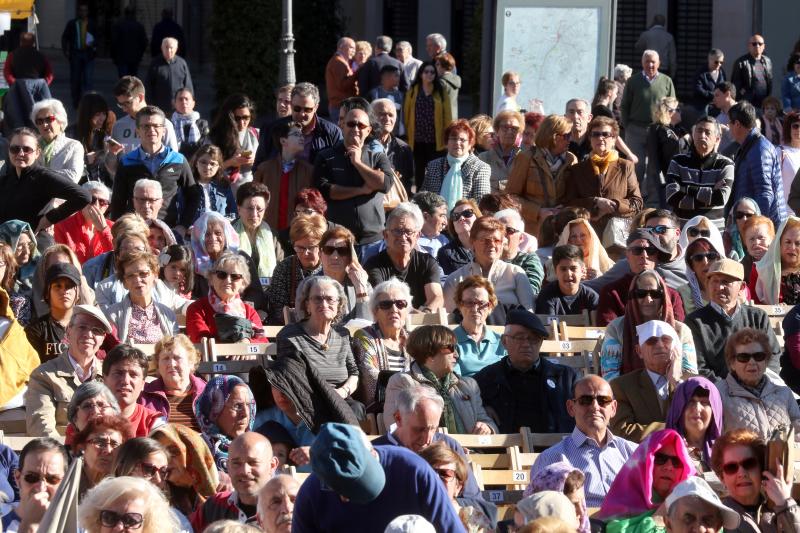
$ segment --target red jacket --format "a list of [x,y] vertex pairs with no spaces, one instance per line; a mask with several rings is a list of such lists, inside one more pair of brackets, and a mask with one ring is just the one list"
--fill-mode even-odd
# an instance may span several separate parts
[[[188,306],[186,313],[186,333],[190,338],[193,343],[199,343],[203,337],[208,337],[217,338],[217,330],[214,318],[215,312],[206,296],[197,300]],[[246,314],[246,318],[251,321],[254,327],[259,328],[263,328],[262,322],[254,308],[245,303]],[[259,343],[268,343],[267,337],[257,337],[252,338],[250,342]]]
[[89,259],[106,252],[113,251],[111,228],[114,222],[106,220],[107,227],[101,232],[95,231],[91,237],[87,229],[91,225],[80,210],[69,217],[54,225],[54,238],[57,243],[64,244],[71,248],[76,254],[79,261],[82,264]]

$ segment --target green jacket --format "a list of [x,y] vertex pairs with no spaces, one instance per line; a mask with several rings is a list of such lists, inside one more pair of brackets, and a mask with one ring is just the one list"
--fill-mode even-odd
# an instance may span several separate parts
[[536,253],[527,253],[519,252],[515,258],[506,262],[513,264],[522,268],[529,280],[534,293],[539,294],[541,287],[544,276],[544,270],[540,261]]
[[665,74],[659,73],[652,83],[648,82],[643,73],[639,72],[631,77],[626,84],[623,94],[620,108],[621,114],[621,125],[626,128],[631,124],[645,128],[653,122],[652,112],[655,106],[662,97],[670,96],[675,97],[676,92],[671,78]]

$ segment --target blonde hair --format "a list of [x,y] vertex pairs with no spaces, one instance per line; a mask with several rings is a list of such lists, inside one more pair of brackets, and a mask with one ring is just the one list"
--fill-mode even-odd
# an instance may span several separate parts
[[671,116],[667,109],[677,107],[679,103],[677,99],[670,96],[662,97],[654,107],[652,114],[653,122],[659,123],[665,125],[669,125],[671,120]]
[[155,344],[154,351],[155,356],[150,363],[157,368],[159,358],[162,352],[174,350],[177,347],[183,348],[187,353],[189,361],[192,365],[192,370],[196,370],[200,360],[200,354],[188,336],[184,334],[176,334],[178,335],[164,337]]
[[140,533],[158,533],[178,530],[179,523],[170,509],[170,504],[158,488],[146,479],[127,476],[104,479],[97,485],[88,491],[78,509],[78,524],[85,529],[87,533],[97,533],[101,532],[100,515],[101,511],[121,500],[141,499],[144,501],[143,524]]
[[534,142],[536,146],[550,150],[553,148],[555,135],[567,133],[571,131],[572,125],[570,121],[564,116],[555,114],[551,114],[544,119],[540,125],[535,135]]

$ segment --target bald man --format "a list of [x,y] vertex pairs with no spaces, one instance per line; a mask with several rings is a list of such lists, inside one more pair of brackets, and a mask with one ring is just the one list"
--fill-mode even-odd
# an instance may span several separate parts
[[265,484],[259,493],[257,511],[259,524],[265,533],[290,533],[292,526],[292,519],[295,500],[300,485],[296,479],[287,475],[278,475]]
[[192,514],[190,520],[195,531],[203,531],[207,525],[218,520],[229,519],[251,524],[258,524],[257,507],[259,493],[272,477],[278,465],[278,459],[273,456],[271,444],[267,438],[255,432],[246,432],[232,441],[228,450],[228,471],[234,490],[221,492],[210,498]]
[[568,461],[587,476],[584,488],[587,507],[599,507],[619,469],[631,456],[637,445],[625,439],[614,436],[608,428],[609,422],[616,412],[617,404],[609,383],[597,375],[590,375],[576,381],[573,386],[571,398],[566,401],[567,411],[575,420],[575,428],[569,436],[539,455],[531,470],[531,479],[535,479],[547,466],[560,461]]
[[343,100],[357,95],[359,91],[356,85],[357,79],[357,74],[353,72],[350,63],[355,54],[355,41],[348,37],[341,37],[337,44],[337,50],[327,63],[325,71],[325,78],[328,100],[330,119],[333,123],[338,123],[340,108]]

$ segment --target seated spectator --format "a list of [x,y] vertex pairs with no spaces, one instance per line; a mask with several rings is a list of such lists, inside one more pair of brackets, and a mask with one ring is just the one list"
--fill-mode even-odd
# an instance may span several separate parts
[[[708,229],[700,229],[696,226],[689,227],[687,231],[695,235],[686,247],[685,259],[686,263],[686,274],[689,279],[689,283],[677,289],[683,301],[686,316],[708,304],[708,272],[711,264],[724,257],[724,247],[721,235],[718,230],[705,218],[704,223],[708,224]],[[709,236],[699,236],[706,232]]]
[[36,531],[54,498],[62,480],[65,476],[69,460],[67,451],[57,440],[49,438],[36,438],[29,441],[21,450],[18,463],[13,466],[13,481],[19,488],[19,496],[15,498],[13,493],[7,495],[10,501],[17,501],[16,505],[9,508],[0,521],[3,531],[9,532],[32,533]]
[[766,312],[758,308],[740,303],[740,296],[744,286],[744,278],[742,265],[730,259],[722,259],[710,266],[708,274],[709,294],[710,302],[687,317],[685,322],[691,331],[695,342],[698,369],[700,373],[712,381],[725,378],[728,373],[727,359],[724,354],[726,341],[733,333],[744,328],[751,328],[759,330],[766,334],[769,340],[770,355],[767,359],[768,365],[776,374],[780,372],[779,359],[782,352]]
[[274,475],[278,463],[272,452],[271,444],[267,438],[251,431],[241,432],[226,448],[227,464],[233,489],[217,493],[197,508],[190,518],[194,531],[204,531],[207,525],[221,519],[231,519],[250,524],[256,523],[258,519],[256,508],[260,491]]
[[443,442],[436,442],[419,452],[420,457],[430,465],[439,477],[445,488],[451,504],[458,515],[465,528],[471,531],[490,531],[495,528],[493,522],[477,507],[461,502],[459,496],[461,495],[467,481],[467,461]]
[[103,183],[95,181],[88,181],[81,186],[92,194],[92,202],[69,217],[54,225],[54,242],[67,245],[75,252],[81,265],[89,259],[113,249],[111,230],[113,223],[105,217],[110,201],[110,190]]
[[290,214],[290,226],[278,231],[278,238],[284,250],[284,255],[288,256],[294,253],[293,242],[290,237],[290,227],[295,218],[301,215],[307,215],[320,214],[325,220],[325,228],[323,232],[339,225],[330,220],[326,219],[327,209],[327,204],[319,191],[314,188],[306,188],[299,191],[294,198],[295,205],[294,209]]
[[[493,192],[482,197],[478,204],[479,209],[485,216],[493,216],[498,212],[503,210],[510,209],[518,212],[522,212],[522,206],[519,200],[514,196],[505,192]],[[538,248],[538,238],[523,231],[519,243],[519,249],[523,252],[535,252]]]
[[31,293],[27,292],[18,293],[16,289],[16,279],[17,267],[13,249],[6,242],[0,241],[0,286],[8,295],[10,308],[18,322],[24,327],[30,323],[32,311]]
[[10,246],[13,250],[17,269],[14,287],[15,291],[29,296],[33,285],[34,272],[41,258],[37,245],[36,236],[28,223],[20,220],[8,220],[0,224],[0,239]]
[[497,432],[497,426],[485,411],[478,386],[473,378],[459,376],[453,372],[456,356],[455,348],[456,342],[455,336],[451,330],[445,326],[422,326],[411,332],[406,343],[406,350],[414,360],[408,372],[398,373],[391,377],[388,383],[383,415],[386,427],[391,426],[399,392],[417,383],[430,387],[437,391],[446,404],[439,426],[448,428],[449,433],[458,434],[470,433],[487,435]]
[[100,416],[120,415],[121,411],[117,400],[109,388],[101,381],[90,380],[83,383],[76,389],[67,407],[67,417],[68,423],[65,433],[65,445],[71,450],[75,434],[85,428],[90,419]]
[[517,109],[506,109],[496,113],[493,119],[493,128],[496,133],[497,141],[492,148],[479,155],[479,159],[489,165],[491,174],[490,182],[491,190],[497,192],[505,190],[515,159],[521,150],[517,140],[524,126],[524,119]]
[[187,336],[183,334],[178,334],[174,336],[165,336],[157,342],[154,349],[157,379],[145,384],[144,391],[150,393],[157,393],[165,396],[169,403],[169,411],[168,422],[182,424],[195,431],[199,432],[200,428],[194,414],[194,408],[207,383],[194,374],[200,361],[200,354]]
[[675,318],[675,311],[669,298],[664,297],[668,290],[664,281],[655,271],[647,269],[634,276],[629,289],[630,295],[625,307],[625,313],[615,319],[607,326],[600,353],[600,366],[604,377],[609,380],[643,367],[642,361],[636,353],[637,335],[637,328],[644,323],[654,320],[667,322],[679,335],[682,358],[679,369],[682,374],[691,375],[697,373],[697,365],[695,348],[691,330]]
[[251,257],[256,266],[260,284],[262,288],[266,288],[270,283],[276,264],[284,259],[283,249],[271,227],[265,220],[271,198],[270,191],[265,185],[253,181],[239,186],[236,194],[239,218],[233,223],[233,227],[238,233],[240,246],[240,250]]
[[325,424],[312,447],[312,474],[300,487],[295,504],[293,523],[293,531],[383,531],[388,524],[399,515],[420,514],[433,523],[438,532],[462,531],[462,526],[438,477],[425,461],[412,452],[396,446],[372,446],[359,428],[344,424]]
[[[566,169],[577,162],[575,155],[568,151],[571,128],[570,121],[561,115],[549,115],[543,120],[536,133],[535,144],[530,151],[523,150],[515,158],[508,177],[506,191],[518,197],[524,208],[522,212],[525,220],[525,231],[538,237],[542,223],[547,218],[557,213],[558,209],[556,200],[557,184]],[[527,115],[525,133],[529,130]]]
[[534,293],[539,294],[544,276],[544,270],[541,262],[535,251],[522,251],[521,242],[524,235],[524,224],[518,210],[507,208],[495,212],[493,216],[505,225],[505,238],[503,246],[502,259],[507,262],[522,268],[528,278]]
[[112,230],[112,250],[87,260],[82,266],[83,274],[90,288],[94,289],[99,282],[109,277],[114,275],[115,250],[119,250],[120,241],[122,233],[131,233],[143,236],[146,242],[149,234],[149,227],[145,219],[137,213],[129,213],[115,220]]
[[84,150],[82,144],[78,141],[68,138],[65,133],[68,123],[68,116],[62,103],[55,99],[46,99],[36,102],[31,110],[30,119],[35,124],[40,136],[41,152],[38,162],[45,168],[50,169],[57,174],[68,179],[74,183],[78,183],[84,172]]
[[556,519],[559,524],[563,524],[568,531],[578,531],[580,524],[577,515],[577,510],[572,502],[562,492],[550,490],[537,492],[525,497],[516,504],[514,515],[514,525],[520,527],[519,531],[528,532],[534,530],[521,527],[544,519]]
[[[629,298],[629,292],[633,278],[645,270],[654,270],[659,263],[668,260],[669,254],[652,232],[641,229],[632,230],[627,239],[626,260],[631,272],[603,287],[599,292],[599,300],[597,310],[597,323],[601,326],[607,326],[616,318],[625,313],[625,306]],[[683,303],[678,291],[666,285],[665,290],[669,298],[676,319],[682,321],[684,317]]]
[[94,417],[88,421],[86,427],[75,435],[72,449],[83,456],[83,465],[80,481],[80,496],[85,495],[88,490],[95,486],[111,474],[117,450],[124,442],[135,436],[133,428],[127,419],[120,415]]
[[124,343],[154,344],[165,336],[178,334],[177,318],[170,308],[154,300],[154,287],[158,277],[158,259],[149,252],[134,252],[118,256],[116,270],[128,293],[120,302],[110,306],[106,311],[111,323],[116,327],[118,339]]
[[179,245],[175,244],[169,246],[158,256],[160,269],[159,274],[159,279],[177,296],[188,300],[191,299],[191,293],[194,285],[193,256],[191,252],[191,248],[185,245]]
[[[410,360],[404,346],[408,334],[406,323],[411,304],[411,297],[408,285],[394,277],[375,286],[369,300],[369,307],[375,322],[371,325],[355,331],[351,343],[354,356],[359,368],[362,393],[362,397],[369,412],[381,412],[387,378],[381,380],[381,373],[400,372],[409,370]],[[379,385],[381,389],[379,397],[378,392]]]
[[590,529],[589,517],[586,506],[585,495],[583,489],[586,477],[583,472],[575,468],[567,461],[561,461],[548,466],[536,479],[532,479],[525,491],[524,496],[544,491],[554,491],[562,493],[573,503],[580,525],[577,529],[578,533],[588,533]]
[[507,357],[487,366],[475,375],[475,380],[480,388],[480,393],[487,411],[497,423],[501,433],[515,433],[521,427],[529,427],[534,433],[568,433],[574,429],[574,423],[566,409],[566,402],[578,377],[577,372],[572,368],[543,359],[540,355],[541,342],[549,336],[547,330],[535,314],[524,310],[513,310],[508,315],[502,342],[508,353]]
[[296,289],[303,279],[319,274],[322,269],[320,254],[320,241],[327,228],[326,222],[322,215],[315,213],[309,215],[303,214],[298,216],[292,221],[290,231],[290,238],[293,245],[294,254],[287,257],[276,265],[271,281],[265,292],[269,305],[268,324],[284,325],[284,307],[295,308]]
[[32,321],[25,329],[28,340],[39,355],[41,361],[46,362],[59,356],[68,348],[65,340],[66,326],[70,321],[79,296],[79,287],[81,280],[80,271],[69,263],[56,263],[47,270],[45,278],[45,300],[49,307],[49,313],[41,315]]
[[695,469],[680,435],[673,430],[666,429],[654,432],[640,445],[634,453],[631,461],[625,464],[617,475],[596,517],[605,521],[608,531],[655,531],[657,526],[653,516],[663,516],[666,510],[665,501],[676,485],[696,474]]
[[246,287],[251,286],[251,278],[246,259],[240,254],[227,252],[218,256],[207,273],[210,287],[206,294],[188,306],[186,313],[186,333],[193,343],[199,343],[203,337],[213,338],[220,342],[243,342],[262,343],[267,341],[263,334],[262,323],[257,312],[250,304],[242,300],[247,297]]
[[127,344],[120,344],[108,352],[102,364],[104,382],[112,392],[119,403],[121,415],[128,419],[134,432],[134,436],[148,436],[153,429],[165,423],[169,412],[169,405],[165,398],[158,395],[143,392],[145,377],[148,373],[149,363],[147,356],[139,349]]
[[[582,250],[584,263],[586,267],[586,279],[591,280],[603,275],[614,267],[614,262],[610,259],[597,234],[587,219],[580,217],[568,222],[560,234],[556,246],[568,244],[577,246]],[[555,276],[555,269],[548,266],[548,279],[553,280]]]
[[774,305],[782,303],[793,305],[800,303],[800,254],[797,247],[800,243],[800,218],[791,216],[782,223],[767,251],[759,262],[755,264],[755,272],[752,271],[748,285],[755,304],[767,304]]
[[482,216],[476,202],[470,199],[461,199],[456,202],[455,206],[450,211],[447,229],[451,239],[449,243],[441,247],[436,257],[445,276],[470,263],[474,257],[470,240],[471,229],[477,218]]
[[766,441],[750,428],[740,428],[724,433],[715,443],[712,454],[712,466],[728,494],[722,501],[739,514],[743,523],[741,529],[746,528],[759,531],[778,531],[797,532],[800,521],[800,509],[791,495],[791,483],[787,483],[783,478],[784,470],[780,463],[771,466],[764,464],[766,453]]
[[78,523],[86,533],[103,533],[116,530],[117,526],[143,533],[161,533],[165,531],[180,531],[180,524],[176,517],[170,513],[169,503],[161,491],[154,485],[143,479],[127,476],[104,479],[91,489],[84,497],[78,510]]
[[486,194],[490,193],[491,170],[490,166],[470,152],[475,143],[475,133],[465,119],[457,119],[446,126],[443,137],[446,142],[447,154],[428,163],[424,171],[424,179],[420,191],[432,191],[442,196],[451,210],[455,207],[456,202],[461,199],[471,199],[477,202]]
[[[591,222],[597,232],[605,236],[606,227],[612,219],[629,218],[641,209],[643,205],[633,162],[621,159],[614,148],[619,132],[619,126],[615,120],[604,117],[596,117],[587,126],[587,136],[590,140],[592,150],[590,155],[579,163],[566,168],[557,188],[557,204],[567,206],[588,208],[592,210]],[[622,244],[617,237],[603,240],[606,246],[618,246]]]
[[575,427],[570,436],[541,453],[532,466],[529,479],[537,479],[550,465],[567,459],[575,468],[584,472],[586,479],[584,489],[587,507],[599,507],[603,502],[610,487],[618,472],[631,457],[637,445],[620,437],[614,436],[608,428],[609,421],[616,413],[617,403],[614,399],[612,390],[607,381],[597,375],[588,375],[574,382],[571,399],[566,401],[567,411],[575,420]]
[[423,222],[422,214],[418,206],[409,202],[403,202],[393,209],[387,219],[384,233],[387,249],[368,259],[364,266],[369,276],[369,283],[374,286],[394,276],[408,284],[412,295],[412,304],[414,308],[424,312],[429,312],[442,308],[444,303],[440,281],[442,277],[441,269],[433,257],[416,249],[416,245]]
[[[157,441],[144,437],[136,437],[125,442],[118,448],[112,469],[112,473],[114,477],[130,476],[136,478],[145,479],[161,490],[165,497],[170,498],[168,478],[170,472],[169,465],[169,453],[165,447]],[[192,529],[186,516],[171,505],[169,511],[170,518],[175,518],[180,524],[180,531],[188,531]]]
[[442,233],[447,227],[448,224],[447,205],[443,198],[438,194],[428,191],[423,191],[415,194],[412,200],[420,208],[424,220],[417,245],[420,250],[431,255],[435,258],[441,248],[449,243],[448,237]]
[[675,430],[683,437],[690,457],[693,461],[698,472],[708,472],[711,468],[711,450],[715,440],[721,435],[723,424],[723,409],[722,402],[719,392],[712,382],[701,376],[689,377],[678,385],[675,390],[666,421],[666,428]]
[[36,268],[33,280],[33,292],[28,308],[28,314],[33,313],[37,316],[41,316],[49,312],[49,304],[44,301],[46,272],[52,265],[60,263],[68,263],[72,265],[81,273],[79,287],[77,304],[87,304],[92,305],[96,304],[95,291],[91,288],[74,251],[69,246],[62,244],[54,244],[45,250]]
[[635,442],[639,442],[652,432],[663,429],[676,384],[681,378],[680,360],[683,354],[680,339],[676,331],[667,322],[652,320],[636,326],[637,342],[636,353],[643,361],[644,367],[626,373],[611,382],[611,386],[618,405],[617,412],[610,424],[615,432]]
[[288,471],[291,463],[290,457],[293,451],[297,446],[294,440],[286,429],[278,421],[270,420],[256,428],[256,432],[261,434],[269,440],[273,448],[273,454],[278,462],[277,472],[283,472]]
[[72,316],[66,328],[66,337],[67,348],[62,354],[33,370],[25,397],[26,419],[27,433],[32,436],[45,436],[54,438],[58,436],[57,426],[66,426],[68,422],[67,413],[67,406],[75,391],[81,383],[102,377],[100,360],[96,356],[106,336],[111,333],[111,325],[98,307],[78,304],[73,310]]
[[168,480],[172,505],[187,516],[201,503],[215,494],[220,483],[213,456],[207,445],[199,433],[195,432],[183,425],[168,423],[154,430],[150,437],[163,445],[169,451],[169,469]]
[[288,475],[282,474],[276,476],[267,482],[259,493],[257,506],[258,524],[265,533],[291,533],[293,509],[300,483],[294,478]]
[[[692,126],[692,139],[691,148],[688,153],[676,153],[667,166],[658,169],[664,171],[666,201],[677,215],[681,224],[698,215],[707,216],[718,229],[724,230],[724,209],[731,193],[733,182],[734,166],[731,160],[717,152],[721,131],[720,125],[713,117],[703,116]],[[672,127],[661,130],[672,133]]]
[[361,265],[355,252],[355,238],[349,230],[340,225],[325,232],[320,242],[322,269],[321,275],[328,276],[340,284],[344,291],[344,314],[340,318],[340,323],[344,324],[354,319],[373,320],[367,302],[373,287],[369,284],[367,272]]
[[766,372],[768,360],[772,356],[768,336],[761,331],[750,328],[742,328],[728,338],[725,349],[725,357],[729,372],[725,378],[716,383],[723,401],[724,411],[724,427],[726,431],[738,428],[750,429],[766,441],[771,437],[774,430],[781,426],[790,427],[800,420],[800,411],[790,388],[772,374]]
[[522,268],[501,260],[502,249],[505,236],[505,225],[493,217],[485,216],[477,219],[470,232],[470,240],[474,253],[473,261],[449,275],[444,282],[445,305],[450,313],[456,308],[455,293],[458,284],[467,277],[475,275],[486,277],[493,285],[499,303],[487,320],[489,324],[504,325],[507,312],[515,308],[533,310],[535,296],[531,284]]
[[492,283],[482,276],[469,276],[458,284],[454,297],[458,311],[462,318],[461,324],[454,329],[457,342],[456,348],[458,355],[455,371],[461,376],[472,377],[483,368],[500,360],[507,353],[499,335],[487,326],[486,320],[498,303]]
[[597,307],[599,298],[597,292],[582,283],[587,274],[583,251],[577,246],[569,244],[557,246],[553,251],[552,264],[556,280],[545,283],[536,300],[536,312],[540,314],[553,315],[568,315],[581,314],[586,311],[591,312]]
[[213,211],[220,214],[229,219],[233,219],[237,217],[236,203],[232,186],[229,179],[225,174],[222,167],[223,163],[223,156],[220,148],[212,144],[203,144],[195,153],[188,162],[195,181],[193,187],[201,200],[198,205],[198,211],[193,215],[195,219],[203,213],[209,211]]
[[235,375],[220,375],[213,378],[209,381],[194,405],[194,415],[201,429],[203,438],[212,452],[217,468],[223,472],[228,472],[229,460],[229,449],[233,440],[237,437],[252,430],[255,418],[256,408],[255,402],[252,392],[245,382]]
[[342,286],[330,277],[324,276],[315,276],[302,281],[297,291],[297,306],[295,312],[299,321],[283,328],[277,335],[278,352],[282,357],[293,353],[305,359],[318,370],[321,377],[334,388],[337,393],[351,405],[359,418],[363,418],[363,406],[350,397],[358,389],[359,371],[350,344],[350,336],[348,330],[340,325],[346,304],[346,298]]
[[702,527],[708,531],[722,531],[724,526],[726,531],[738,530],[741,520],[739,514],[731,508],[723,505],[719,497],[702,477],[696,476],[687,479],[675,486],[665,502],[667,513],[665,518],[666,530],[671,533],[686,533]]
[[742,231],[747,219],[757,215],[762,215],[760,208],[755,200],[748,197],[744,197],[733,203],[730,209],[726,223],[726,228],[723,235],[727,252],[727,256],[737,261],[742,259],[745,255],[746,247],[742,235]]
[[774,225],[770,218],[760,215],[756,215],[748,218],[743,226],[741,236],[746,252],[744,258],[739,261],[743,264],[745,275],[745,280],[748,284],[755,270],[755,264],[763,258],[775,238],[775,230]]
[[472,149],[475,154],[479,155],[488,150],[492,149],[498,140],[492,124],[492,118],[485,114],[476,114],[468,120],[469,126],[473,129],[476,139]]
[[194,255],[195,267],[195,286],[192,294],[199,299],[207,296],[210,292],[217,269],[217,261],[227,252],[241,256],[243,260],[239,266],[241,273],[247,272],[247,281],[239,290],[244,300],[252,302],[252,307],[260,311],[265,310],[267,305],[265,296],[259,280],[257,267],[251,256],[240,249],[240,241],[237,233],[232,226],[229,220],[215,212],[211,211],[203,214],[197,219],[192,227],[191,247]]

